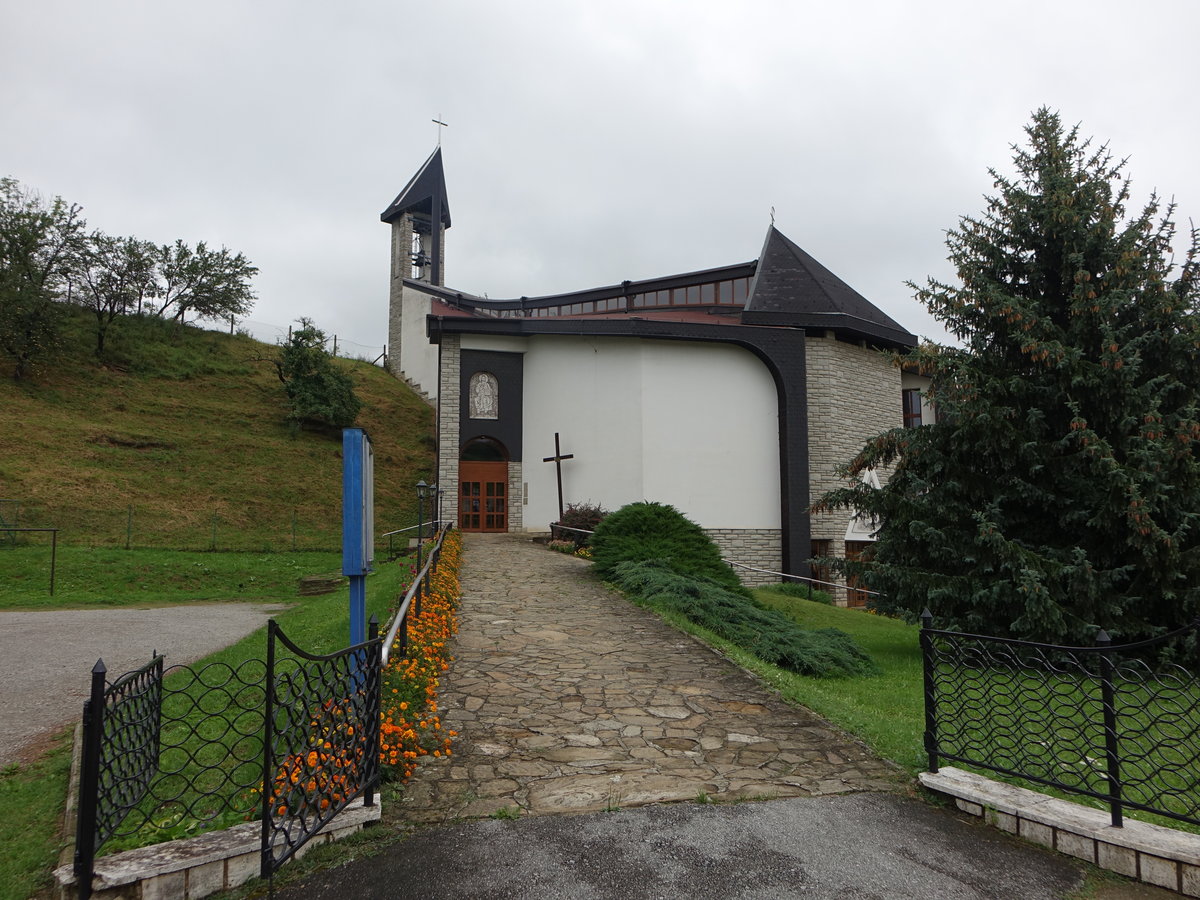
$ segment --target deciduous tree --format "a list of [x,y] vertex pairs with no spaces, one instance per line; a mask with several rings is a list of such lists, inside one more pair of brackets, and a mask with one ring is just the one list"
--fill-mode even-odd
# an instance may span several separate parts
[[821,500],[820,508],[858,508],[883,522],[872,560],[861,567],[886,611],[914,614],[927,605],[941,624],[967,630],[1090,644],[1100,626],[1119,639],[1143,638],[1185,623],[1200,610],[1200,319],[1197,304],[1197,234],[1176,235],[1173,206],[1154,197],[1130,214],[1130,185],[1124,162],[1062,125],[1057,114],[1044,109],[1033,115],[1026,146],[1014,147],[1015,176],[992,172],[996,192],[979,218],[963,217],[947,240],[958,283],[931,281],[917,289],[917,296],[963,345],[959,347],[921,346],[903,361],[932,376],[938,423],[915,429],[897,429],[872,440],[846,469],[850,476],[872,465],[895,464],[882,491],[855,482]]
[[298,329],[292,331],[288,340],[280,346],[278,356],[272,361],[291,404],[288,420],[295,426],[312,425],[339,429],[353,425],[362,404],[354,393],[352,379],[334,367],[332,355],[325,349],[326,335],[309,318],[301,318]]
[[62,309],[59,303],[67,286],[66,274],[81,244],[85,225],[78,206],[69,204],[57,197],[49,201],[26,189],[13,179],[0,179],[0,349],[12,362],[13,378],[22,379],[52,350],[58,339]]
[[204,319],[224,319],[246,315],[252,308],[254,297],[249,281],[259,272],[242,253],[234,253],[223,247],[219,250],[212,250],[202,241],[194,249],[178,239],[174,244],[163,245],[157,249],[158,287],[155,313],[182,321],[188,316]]
[[103,354],[108,330],[116,317],[140,309],[145,299],[155,295],[155,247],[152,243],[131,238],[116,238],[96,231],[85,241],[70,274],[77,287],[74,297],[93,313],[95,321],[96,355]]

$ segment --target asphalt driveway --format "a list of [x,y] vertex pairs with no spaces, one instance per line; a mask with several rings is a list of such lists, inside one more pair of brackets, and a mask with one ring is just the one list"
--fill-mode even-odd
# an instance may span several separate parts
[[0,767],[33,758],[50,735],[79,718],[90,687],[90,672],[98,659],[104,659],[110,680],[145,663],[155,650],[165,656],[167,666],[192,662],[229,645],[266,624],[268,618],[289,607],[280,604],[208,603],[170,607],[0,612]]

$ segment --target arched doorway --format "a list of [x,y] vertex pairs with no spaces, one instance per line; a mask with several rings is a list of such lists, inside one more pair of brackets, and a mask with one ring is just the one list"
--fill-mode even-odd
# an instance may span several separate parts
[[461,450],[459,465],[459,526],[465,532],[506,532],[508,528],[508,452],[500,442],[488,437],[480,437],[468,441]]

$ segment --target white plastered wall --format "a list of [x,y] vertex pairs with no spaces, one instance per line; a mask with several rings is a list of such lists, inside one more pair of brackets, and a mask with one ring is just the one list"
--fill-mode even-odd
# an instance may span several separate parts
[[921,401],[921,417],[922,424],[932,424],[936,420],[934,408],[929,402],[928,397],[924,395],[931,383],[931,378],[919,374],[903,371],[901,375],[901,384],[902,390],[917,389],[922,392]]
[[554,432],[560,432],[563,451],[576,457],[563,463],[564,503],[591,501],[612,509],[643,499],[670,503],[705,528],[756,529],[780,528],[778,408],[775,384],[764,364],[749,352],[732,345],[619,338],[529,337],[524,364],[523,476],[529,491],[523,526],[528,530],[544,530],[558,515],[554,464],[540,461],[554,452]]
[[[438,394],[438,347],[430,342],[427,333],[427,320],[432,308],[432,296],[409,286],[404,286],[401,292],[399,326],[396,330],[399,340],[399,368],[404,377],[412,384],[436,401]],[[398,337],[394,334],[392,338],[394,343]]]

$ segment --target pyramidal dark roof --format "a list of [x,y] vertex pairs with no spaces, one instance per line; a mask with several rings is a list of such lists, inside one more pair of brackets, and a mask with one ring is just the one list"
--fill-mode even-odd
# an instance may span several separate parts
[[831,330],[848,338],[901,346],[916,346],[917,338],[910,333],[771,225],[768,232],[747,303],[742,314],[742,324],[783,326]]
[[451,226],[441,154],[439,145],[397,197],[381,215],[381,220],[386,223],[390,223],[405,213],[414,212],[432,216],[435,195],[440,196],[441,220],[443,229]]

